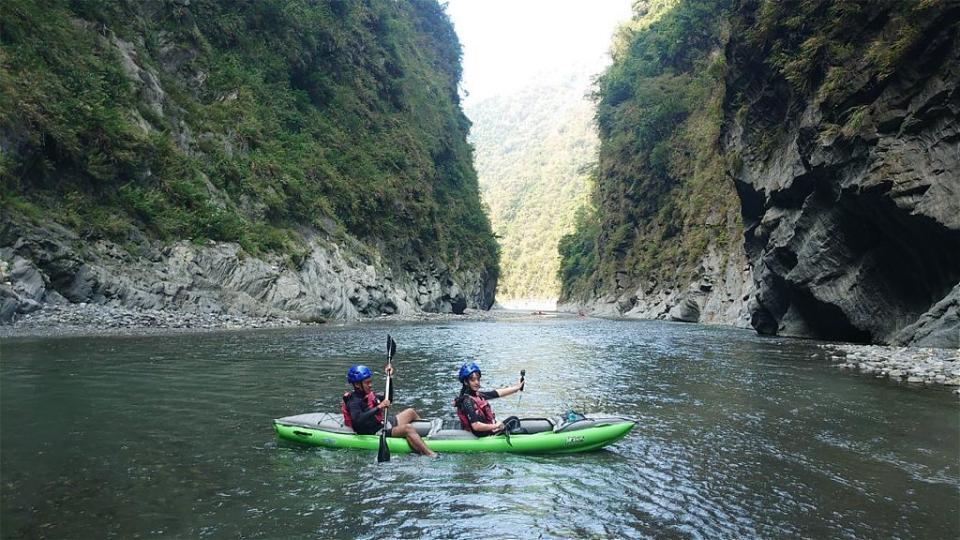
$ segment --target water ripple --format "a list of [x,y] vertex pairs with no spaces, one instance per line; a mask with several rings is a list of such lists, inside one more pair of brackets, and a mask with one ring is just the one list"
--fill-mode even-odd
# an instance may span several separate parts
[[[0,346],[0,465],[3,471],[0,534],[3,538],[101,536],[407,538],[537,538],[958,537],[960,526],[952,517],[960,502],[959,442],[956,404],[947,393],[920,392],[836,373],[811,342],[762,338],[740,330],[648,321],[558,320],[345,326],[167,336],[5,340]],[[513,384],[523,368],[528,373],[525,393],[492,402],[498,415],[555,416],[569,409],[621,415],[639,420],[632,434],[607,450],[574,456],[447,455],[434,460],[399,454],[387,465],[376,465],[371,453],[306,448],[273,439],[270,419],[294,413],[338,408],[347,367],[358,362],[370,365],[382,385],[383,345],[388,331],[398,341],[396,403],[456,423],[451,402],[458,389],[457,370],[466,359],[479,361],[487,388]]]

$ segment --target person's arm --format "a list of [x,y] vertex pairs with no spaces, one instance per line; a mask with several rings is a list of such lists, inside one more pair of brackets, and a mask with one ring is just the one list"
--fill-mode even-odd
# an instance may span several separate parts
[[502,388],[495,390],[497,397],[503,397],[511,395],[521,390],[524,386],[524,382],[518,382],[517,384],[507,387]]
[[494,432],[499,431],[503,429],[503,422],[498,422],[494,424],[489,424],[477,421],[471,424],[473,431],[478,432]]

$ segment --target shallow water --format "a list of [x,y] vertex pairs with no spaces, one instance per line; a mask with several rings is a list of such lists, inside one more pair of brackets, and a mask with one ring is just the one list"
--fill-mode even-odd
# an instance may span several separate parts
[[[749,331],[649,321],[535,318],[489,322],[342,325],[319,328],[127,337],[23,338],[0,341],[0,535],[4,538],[262,537],[435,538],[849,537],[956,538],[960,535],[960,406],[949,391],[916,389],[840,372],[822,357],[816,342],[762,338]],[[274,439],[271,418],[338,407],[348,366],[367,362],[380,375],[387,332],[398,341],[396,402],[430,416],[444,415],[451,423],[456,370],[467,357],[481,363],[486,387],[512,384],[526,368],[526,392],[492,402],[498,415],[555,416],[567,410],[613,413],[640,419],[633,433],[607,450],[572,456],[448,455],[432,460],[404,454],[378,466],[373,453],[300,447]]]

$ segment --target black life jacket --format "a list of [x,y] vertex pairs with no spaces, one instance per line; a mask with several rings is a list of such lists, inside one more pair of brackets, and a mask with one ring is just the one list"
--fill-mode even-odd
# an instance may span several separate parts
[[[352,428],[352,422],[347,405],[348,400],[354,392],[348,392],[344,393],[341,405],[341,411],[343,415],[345,425]],[[376,397],[375,393],[371,391],[364,396],[368,410],[377,406],[379,402]],[[383,411],[379,410],[375,415],[377,422],[383,424]]]

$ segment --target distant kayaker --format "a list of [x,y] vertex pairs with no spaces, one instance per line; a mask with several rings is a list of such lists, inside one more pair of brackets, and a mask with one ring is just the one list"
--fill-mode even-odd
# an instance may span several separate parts
[[[384,426],[383,409],[390,406],[393,388],[391,384],[391,396],[387,397],[375,394],[372,389],[372,372],[367,366],[355,365],[348,370],[347,380],[353,387],[353,391],[343,394],[342,411],[345,424],[353,429],[357,434],[366,435],[377,434]],[[405,438],[413,451],[431,457],[436,455],[424,443],[411,423],[421,419],[413,408],[408,408],[386,419],[387,436]],[[387,375],[392,377],[393,367],[389,365],[384,369]]]
[[462,385],[460,394],[454,401],[454,406],[463,428],[480,437],[495,434],[503,430],[503,423],[496,421],[495,416],[487,400],[508,396],[522,390],[524,384],[522,379],[515,385],[494,390],[480,391],[481,370],[476,363],[470,362],[461,367],[459,373],[459,379]]

